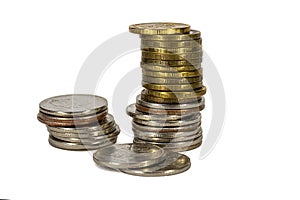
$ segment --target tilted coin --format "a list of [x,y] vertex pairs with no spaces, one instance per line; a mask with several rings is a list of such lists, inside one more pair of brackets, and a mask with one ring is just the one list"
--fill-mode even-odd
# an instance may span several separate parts
[[163,41],[176,40],[174,41],[181,40],[187,40],[198,39],[202,36],[201,35],[200,31],[194,30],[190,30],[190,32],[186,34],[182,34],[158,35],[140,35],[140,38],[146,40],[156,40]]
[[178,84],[173,85],[163,84],[156,84],[150,83],[143,81],[142,82],[142,86],[147,89],[151,90],[164,91],[192,91],[201,88],[203,85],[201,80],[201,82],[197,82],[189,84],[184,84],[176,85]]
[[49,138],[49,144],[54,147],[66,150],[76,150],[80,151],[85,150],[93,150],[98,149],[102,147],[109,146],[117,142],[117,137],[112,139],[113,140],[107,141],[102,142],[104,143],[100,143],[93,145],[92,143],[91,145],[79,143],[67,142],[57,139],[50,135]]
[[137,104],[135,105],[136,109],[141,112],[152,114],[156,114],[158,115],[162,114],[167,115],[183,115],[195,113],[199,113],[199,111],[201,111],[200,107],[191,108],[187,109],[167,109],[161,108],[159,109],[155,108],[151,108],[147,107]]
[[94,153],[93,157],[95,162],[99,165],[105,166],[110,168],[117,169],[137,168],[146,167],[160,162],[165,159],[165,154],[164,150],[155,145],[147,144],[116,144],[111,146],[99,149]]
[[167,34],[176,34],[189,33],[190,31],[190,25],[185,24],[181,23],[163,22],[156,22],[152,23],[148,23],[134,24],[129,26],[129,30],[131,33],[147,35],[155,35],[160,34],[158,35]]
[[141,140],[150,142],[167,143],[172,143],[183,142],[193,140],[202,136],[202,134],[203,133],[199,132],[193,135],[183,137],[169,138],[148,137],[144,135],[140,135],[134,134],[134,137]]
[[190,159],[186,156],[185,155],[169,151],[166,151],[166,159],[162,162],[155,165],[143,168],[132,169],[128,169],[120,170],[123,172],[131,175],[149,177],[166,176],[173,175],[185,172],[186,171],[190,168],[191,164]]
[[202,41],[201,39],[197,39],[186,41],[161,41],[147,40],[143,40],[142,38],[141,43],[141,47],[142,49],[147,48],[202,48]]
[[187,137],[192,136],[196,134],[202,134],[202,130],[201,126],[200,126],[195,129],[190,131],[178,132],[162,132],[164,133],[157,132],[141,131],[133,127],[132,129],[134,133],[134,136],[140,138],[146,137],[147,138],[167,139],[169,140],[171,139]]
[[202,51],[189,52],[183,53],[172,53],[174,52],[166,53],[160,53],[156,52],[142,51],[142,57],[148,59],[166,60],[183,60],[196,59],[200,59],[202,56]]
[[203,80],[201,76],[197,77],[178,78],[164,78],[152,77],[144,75],[142,77],[142,81],[152,84],[152,83],[161,84],[170,84],[168,85],[177,84],[188,84],[195,83]]
[[144,89],[146,94],[157,97],[164,98],[179,98],[177,99],[186,98],[193,98],[197,99],[203,96],[206,92],[206,88],[204,85],[202,88],[197,90],[184,92],[174,92],[176,91],[172,92],[159,91]]
[[132,123],[132,127],[140,131],[144,131],[160,133],[177,132],[187,132],[195,130],[199,128],[201,124],[201,122],[195,123],[196,124],[191,124],[187,126],[171,127],[152,127],[143,125],[136,123],[133,121]]
[[151,71],[166,72],[186,72],[193,71],[197,70],[202,69],[201,65],[197,66],[190,65],[184,66],[173,67],[169,66],[164,66],[149,64],[145,64],[141,63],[141,68],[145,70]]
[[193,77],[197,77],[202,76],[203,72],[202,67],[201,69],[193,71],[185,72],[158,72],[154,71],[142,70],[143,75],[152,77],[167,78],[180,78]]
[[184,109],[195,108],[200,107],[205,104],[205,98],[203,97],[200,98],[199,101],[198,101],[194,103],[176,104],[161,104],[148,102],[142,99],[140,94],[136,98],[136,103],[150,108],[163,109],[176,109],[174,110],[180,109]]
[[142,120],[152,121],[168,121],[181,120],[191,118],[195,118],[195,117],[197,114],[176,115],[166,115],[160,114],[162,115],[156,115],[144,113],[137,111],[135,107],[135,104],[130,104],[132,105],[127,106],[126,111],[128,115],[134,118]]
[[172,127],[187,126],[191,124],[194,124],[198,122],[201,122],[201,118],[199,114],[198,116],[200,117],[193,119],[185,120],[167,121],[152,121],[142,120],[134,118],[133,117],[133,122],[137,123],[138,124],[147,126],[156,127]]
[[40,106],[40,112],[50,115],[64,117],[72,117],[89,115],[97,113],[106,109],[107,105],[107,100],[104,98],[99,96],[84,94],[71,94],[69,95],[65,95],[52,97],[44,100],[40,103],[39,108]]
[[[192,104],[199,102],[202,97],[196,98],[163,98],[152,96],[146,93],[144,92],[146,91],[142,91],[141,95],[141,99],[145,101],[156,103],[167,104],[176,104],[178,105],[191,103]],[[201,105],[200,107],[199,105],[199,110],[203,110],[205,107],[205,105]]]
[[197,66],[201,64],[202,60],[202,58],[198,59],[180,60],[170,60],[150,59],[141,57],[142,64],[151,64],[165,66],[176,66],[174,67],[181,66],[192,65]]
[[145,52],[160,53],[164,54],[167,53],[179,54],[186,53],[195,53],[203,50],[202,49],[201,47],[187,47],[185,48],[141,48],[142,52]]

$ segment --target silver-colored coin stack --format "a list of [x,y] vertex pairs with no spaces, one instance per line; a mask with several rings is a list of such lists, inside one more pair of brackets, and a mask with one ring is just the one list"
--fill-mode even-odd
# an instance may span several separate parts
[[92,150],[111,145],[116,143],[120,130],[117,124],[116,124],[112,115],[108,114],[107,101],[105,98],[98,96],[82,94],[72,94],[70,95],[65,95],[48,98],[42,101],[39,106],[38,120],[46,125],[49,133],[49,143],[54,147],[67,150]]
[[206,87],[202,85],[203,73],[201,65],[202,55],[202,41],[200,32],[196,30],[190,30],[190,26],[185,24],[169,23],[148,23],[142,24],[131,25],[129,29],[132,33],[140,34],[141,40],[142,59],[141,64],[143,79],[142,84],[145,89],[136,97],[136,103],[127,107],[127,114],[132,117],[132,128],[134,135],[134,143],[143,144],[147,143],[157,145],[167,150],[178,152],[191,150],[200,146],[202,142],[201,115],[200,111],[204,109],[205,105],[205,101],[203,96],[206,92]]

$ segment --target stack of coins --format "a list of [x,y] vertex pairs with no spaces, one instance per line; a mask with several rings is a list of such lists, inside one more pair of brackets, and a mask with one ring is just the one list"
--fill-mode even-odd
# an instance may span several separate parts
[[54,147],[67,150],[92,150],[107,146],[116,143],[120,130],[116,124],[112,115],[108,114],[107,101],[105,98],[98,96],[83,94],[73,94],[69,95],[65,95],[52,97],[42,101],[39,106],[38,120],[46,125],[49,133],[49,143]]
[[204,109],[205,105],[203,96],[206,92],[206,87],[202,84],[203,74],[201,65],[202,57],[202,41],[200,32],[196,30],[191,30],[189,25],[178,23],[146,23],[130,25],[129,31],[136,34],[140,34],[142,55],[141,62],[143,91],[137,97],[136,103],[128,107],[127,112],[133,119],[132,123],[134,135],[134,143],[151,143],[172,151],[184,151],[194,149],[200,146],[202,142],[201,115],[200,111]]
[[102,148],[96,151],[93,156],[94,162],[101,167],[105,167],[121,171],[128,174],[140,176],[162,176],[173,175],[181,173],[189,169],[191,165],[190,160],[187,156],[177,153],[169,151],[166,151],[159,147],[155,145],[147,144],[114,144],[114,145],[107,147]]

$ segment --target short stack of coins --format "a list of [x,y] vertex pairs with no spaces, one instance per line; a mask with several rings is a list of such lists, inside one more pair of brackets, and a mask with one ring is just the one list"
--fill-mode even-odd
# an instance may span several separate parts
[[84,94],[71,94],[69,95],[55,96],[42,101],[39,106],[38,120],[46,125],[49,133],[49,144],[57,148],[68,150],[92,150],[111,145],[116,143],[120,130],[117,124],[116,124],[112,115],[108,114],[107,101],[105,98],[99,96]]
[[203,96],[206,92],[206,87],[202,84],[203,72],[201,65],[202,57],[202,41],[200,32],[196,30],[191,30],[189,25],[178,23],[144,23],[131,25],[128,30],[132,33],[139,34],[141,39],[141,44],[142,56],[141,60],[142,76],[142,84],[144,88],[139,96],[137,96],[136,103],[128,106],[127,113],[133,118],[132,123],[132,127],[134,134],[134,143],[148,143],[160,146],[168,150],[179,152],[194,149],[200,146],[202,142],[201,115],[200,111],[204,109],[205,105]]

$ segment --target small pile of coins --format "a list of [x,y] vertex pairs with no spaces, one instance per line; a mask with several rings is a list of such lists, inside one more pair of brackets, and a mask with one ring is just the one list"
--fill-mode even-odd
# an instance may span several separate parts
[[69,95],[65,95],[52,97],[42,101],[39,106],[38,120],[46,125],[49,133],[49,143],[54,147],[67,150],[92,150],[107,146],[116,143],[120,130],[116,124],[112,115],[108,114],[107,101],[105,98],[98,96],[83,94],[73,94]]
[[165,150],[155,145],[147,144],[114,144],[114,145],[107,147],[102,148],[96,151],[93,156],[94,162],[99,166],[113,169],[118,170],[125,173],[138,176],[165,176],[178,174],[183,172],[189,169],[191,165],[190,160],[187,156],[177,153]]
[[145,89],[137,96],[136,103],[127,107],[127,114],[133,118],[132,123],[132,127],[134,134],[134,143],[148,143],[157,145],[165,149],[177,152],[191,150],[200,146],[202,142],[201,115],[200,111],[204,109],[205,104],[203,95],[206,93],[206,87],[202,84],[203,72],[201,65],[202,57],[202,41],[200,32],[196,30],[191,30],[189,25],[178,23],[145,23],[131,25],[128,30],[132,33],[139,34],[141,39],[141,44],[142,56],[141,60],[142,76],[142,84]]

